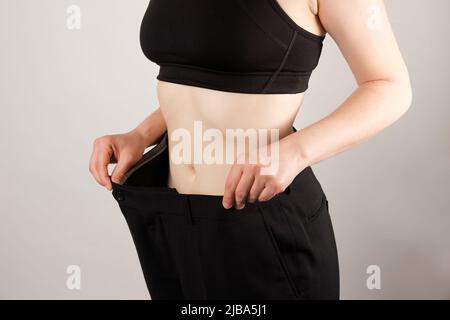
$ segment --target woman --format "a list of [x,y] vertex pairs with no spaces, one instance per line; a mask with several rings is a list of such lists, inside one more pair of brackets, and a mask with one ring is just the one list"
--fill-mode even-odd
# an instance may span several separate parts
[[[408,72],[391,29],[382,0],[216,0],[151,0],[142,22],[141,43],[145,55],[160,66],[157,89],[160,107],[133,130],[124,134],[102,136],[96,139],[89,168],[98,183],[113,191],[131,231],[150,294],[155,299],[339,299],[339,272],[336,246],[326,197],[310,166],[369,138],[400,118],[410,106],[412,97]],[[293,126],[311,74],[318,64],[326,32],[336,42],[354,74],[358,87],[333,113],[298,132]],[[117,162],[110,178],[106,166],[111,162]],[[157,145],[142,157],[147,146]]]

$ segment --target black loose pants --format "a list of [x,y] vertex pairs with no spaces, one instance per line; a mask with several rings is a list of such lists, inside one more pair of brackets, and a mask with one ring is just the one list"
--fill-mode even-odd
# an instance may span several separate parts
[[114,183],[112,194],[117,201],[129,227],[138,255],[148,289],[152,299],[339,299],[339,271],[336,245],[326,197],[310,166],[298,174],[286,190],[266,202],[246,203],[243,210],[225,209],[222,205],[222,196],[178,193],[176,189],[167,187],[169,164],[167,141],[167,132],[152,150],[148,151],[127,173],[125,182],[121,185]]

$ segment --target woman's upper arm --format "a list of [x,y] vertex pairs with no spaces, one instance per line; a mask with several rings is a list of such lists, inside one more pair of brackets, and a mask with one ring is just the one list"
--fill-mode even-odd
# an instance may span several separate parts
[[398,81],[405,85],[410,86],[408,72],[389,22],[383,0],[318,0],[319,10],[318,14],[321,22],[327,32],[335,41],[342,53],[354,75],[358,85],[371,81],[379,80]]

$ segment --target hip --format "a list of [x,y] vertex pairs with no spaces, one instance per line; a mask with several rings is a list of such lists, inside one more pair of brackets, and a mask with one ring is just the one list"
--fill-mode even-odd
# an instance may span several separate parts
[[[323,299],[339,297],[339,274],[336,245],[326,196],[312,169],[308,167],[298,174],[286,190],[267,201],[248,204],[243,210],[225,209],[222,205],[222,196],[216,195],[182,193],[168,185],[168,151],[166,134],[153,149],[146,153],[140,162],[127,172],[124,183],[120,185],[113,183],[113,195],[118,202],[133,235],[150,292],[153,298],[160,298],[183,295],[187,298],[264,298]],[[182,290],[175,294],[167,283],[168,278],[181,285]],[[163,267],[157,263],[165,261]],[[229,264],[229,269],[223,264]]]

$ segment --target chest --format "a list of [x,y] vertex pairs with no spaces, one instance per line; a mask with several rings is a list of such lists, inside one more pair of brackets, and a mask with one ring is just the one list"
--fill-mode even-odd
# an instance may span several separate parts
[[186,64],[219,70],[246,72],[258,72],[276,69],[289,46],[294,32],[300,33],[292,47],[291,55],[286,63],[287,67],[293,70],[303,69],[308,70],[314,67],[317,63],[321,48],[321,39],[294,25],[280,8],[275,0],[151,0],[142,21],[140,38],[143,51],[148,58],[157,63],[171,63]]

